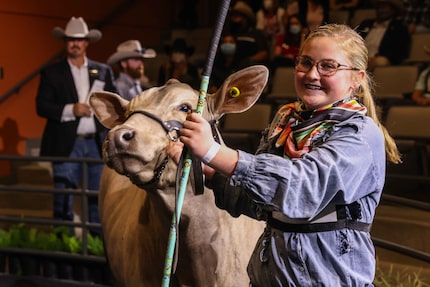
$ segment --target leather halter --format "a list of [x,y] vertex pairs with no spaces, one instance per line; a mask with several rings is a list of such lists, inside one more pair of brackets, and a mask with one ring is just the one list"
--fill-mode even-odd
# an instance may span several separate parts
[[[137,113],[142,114],[154,120],[159,123],[166,132],[169,137],[170,141],[178,141],[178,131],[183,127],[182,123],[176,120],[174,120],[164,121],[157,116],[149,112],[142,110],[138,110],[134,111],[128,115],[127,119],[131,117],[132,115],[137,114]],[[175,134],[177,135],[173,135],[173,132],[177,133]]]
[[[157,116],[149,112],[142,110],[136,110],[128,115],[127,119],[136,114],[142,114],[154,120],[159,123],[166,132],[169,137],[170,141],[179,141],[179,131],[183,126],[181,122],[174,120],[164,121]],[[201,166],[201,161],[197,158],[193,156],[192,164],[194,173],[195,187],[194,193],[197,195],[203,194],[204,187],[203,178],[203,174]],[[159,180],[168,162],[168,156],[166,156],[162,163],[156,168],[154,172],[154,177],[147,184],[152,184]],[[213,121],[209,124],[211,124],[213,130],[216,129],[217,121]],[[180,171],[178,168],[176,181],[179,182]],[[219,133],[214,133],[216,141],[219,141],[217,134]],[[184,158],[181,154],[181,160]]]
[[[154,120],[159,123],[166,132],[168,136],[171,141],[179,141],[178,132],[182,127],[182,123],[176,120],[164,121],[155,115],[149,112],[142,110],[136,110],[128,115],[127,119],[131,117],[132,115],[137,114],[142,114]],[[152,184],[158,181],[167,165],[169,159],[167,155],[162,162],[154,171],[154,177],[146,184]]]

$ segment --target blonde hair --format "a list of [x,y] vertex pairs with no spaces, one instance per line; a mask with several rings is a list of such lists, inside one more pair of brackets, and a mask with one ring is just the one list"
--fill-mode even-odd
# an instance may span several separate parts
[[365,76],[359,80],[359,87],[356,91],[355,95],[358,99],[367,109],[367,114],[377,125],[383,133],[384,137],[387,160],[394,163],[400,163],[401,161],[399,151],[393,138],[389,134],[387,130],[380,121],[377,114],[376,105],[373,98],[374,88],[374,84],[373,80],[367,72],[368,56],[368,52],[363,39],[356,31],[347,25],[341,24],[327,24],[321,26],[314,30],[307,36],[303,45],[305,45],[308,40],[318,37],[327,37],[336,38],[338,45],[344,52],[344,53],[348,58],[352,67],[365,71]]

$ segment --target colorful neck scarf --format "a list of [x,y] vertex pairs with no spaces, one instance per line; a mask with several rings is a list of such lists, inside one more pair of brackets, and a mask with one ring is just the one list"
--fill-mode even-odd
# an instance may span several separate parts
[[356,99],[346,99],[309,112],[302,109],[302,103],[298,102],[287,104],[280,108],[271,125],[269,132],[269,139],[279,135],[276,144],[276,148],[284,146],[284,154],[291,158],[299,158],[301,155],[310,151],[312,140],[317,134],[330,128],[334,125],[345,120],[358,113],[365,116],[367,109],[355,100]]

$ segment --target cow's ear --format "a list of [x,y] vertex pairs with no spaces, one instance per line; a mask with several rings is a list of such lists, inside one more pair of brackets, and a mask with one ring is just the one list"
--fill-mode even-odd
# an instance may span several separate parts
[[263,90],[268,80],[269,72],[265,66],[261,65],[254,65],[241,70],[229,76],[218,90],[215,95],[211,95],[210,100],[213,102],[208,105],[212,111],[213,115],[218,118],[227,113],[240,113],[247,110],[257,101]]
[[94,111],[95,115],[102,125],[110,129],[119,124],[122,124],[125,120],[125,114],[129,101],[124,99],[118,95],[110,92],[101,91],[92,93],[89,100],[90,104]]

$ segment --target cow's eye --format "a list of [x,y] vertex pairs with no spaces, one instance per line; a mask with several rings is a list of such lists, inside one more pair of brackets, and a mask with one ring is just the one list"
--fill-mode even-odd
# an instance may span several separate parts
[[192,107],[188,104],[182,104],[179,108],[179,110],[183,112],[187,112],[192,111]]

